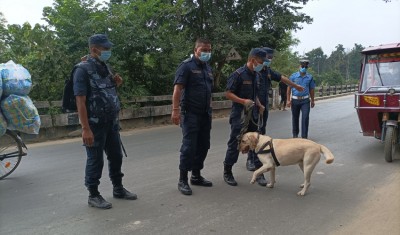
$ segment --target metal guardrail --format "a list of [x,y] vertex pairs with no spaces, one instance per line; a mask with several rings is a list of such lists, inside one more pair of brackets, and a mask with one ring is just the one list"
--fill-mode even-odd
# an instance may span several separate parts
[[[139,118],[149,118],[163,116],[169,116],[171,113],[171,105],[172,95],[164,95],[160,96],[146,96],[136,97],[133,99],[128,101],[122,100],[122,106],[123,108],[120,113],[120,119],[123,120]],[[38,108],[42,123],[41,128],[62,127],[74,125],[79,125],[79,119],[77,113],[61,113],[61,101],[34,101],[35,106]],[[358,89],[358,85],[353,84],[351,85],[327,86],[316,87],[315,97],[324,97],[347,93],[356,91]],[[212,93],[213,100],[212,104],[214,111],[230,109],[231,107],[231,101],[225,98],[225,92]],[[270,108],[276,108],[279,104],[280,99],[277,88],[273,88],[270,97]]]

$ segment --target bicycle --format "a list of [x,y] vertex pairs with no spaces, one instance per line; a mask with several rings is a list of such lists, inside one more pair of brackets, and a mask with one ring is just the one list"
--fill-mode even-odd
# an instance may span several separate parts
[[27,148],[19,134],[17,132],[7,129],[5,134],[0,137],[0,180],[3,179],[9,175],[17,168],[21,161],[23,156],[27,156],[27,152],[23,150],[27,150]]

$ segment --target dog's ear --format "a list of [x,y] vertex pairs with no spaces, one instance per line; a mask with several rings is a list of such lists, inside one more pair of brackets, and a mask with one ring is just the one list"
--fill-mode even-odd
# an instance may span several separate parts
[[249,135],[249,141],[250,149],[255,149],[257,145],[257,139],[255,135]]

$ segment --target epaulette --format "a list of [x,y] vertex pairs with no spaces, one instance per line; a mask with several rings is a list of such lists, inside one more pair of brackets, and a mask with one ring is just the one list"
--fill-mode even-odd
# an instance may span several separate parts
[[245,68],[243,67],[241,67],[239,68],[234,72],[240,76],[242,72],[243,73],[245,70]]
[[188,63],[188,62],[192,61],[192,57],[190,57],[186,59],[181,63]]

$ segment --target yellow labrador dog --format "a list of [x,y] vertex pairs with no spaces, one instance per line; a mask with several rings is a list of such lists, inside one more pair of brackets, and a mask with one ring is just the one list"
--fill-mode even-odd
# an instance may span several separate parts
[[273,139],[269,136],[261,135],[256,132],[249,132],[244,134],[240,143],[239,150],[243,153],[247,153],[250,149],[256,152],[263,166],[254,172],[251,181],[252,185],[254,183],[258,175],[270,171],[270,183],[268,183],[266,187],[273,188],[275,183],[275,167],[280,165],[284,166],[298,164],[303,172],[304,174],[304,183],[300,186],[303,189],[296,194],[304,196],[310,185],[310,180],[312,172],[319,161],[322,153],[324,155],[327,164],[333,163],[334,157],[330,150],[324,146],[307,139],[296,138],[290,139]]

